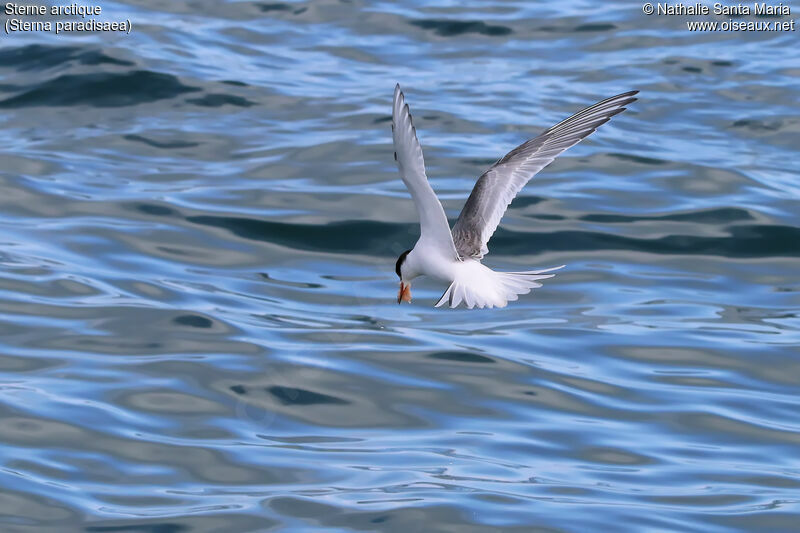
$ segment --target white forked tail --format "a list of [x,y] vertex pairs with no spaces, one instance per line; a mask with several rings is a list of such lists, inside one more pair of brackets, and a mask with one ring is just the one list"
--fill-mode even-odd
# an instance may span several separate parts
[[528,293],[534,288],[542,287],[539,281],[553,277],[555,274],[546,273],[563,268],[564,264],[557,267],[534,271],[514,272],[496,272],[476,261],[466,260],[460,264],[454,280],[434,307],[439,307],[446,304],[451,308],[455,308],[463,302],[468,308],[479,307],[505,307],[509,301],[516,301],[519,295]]

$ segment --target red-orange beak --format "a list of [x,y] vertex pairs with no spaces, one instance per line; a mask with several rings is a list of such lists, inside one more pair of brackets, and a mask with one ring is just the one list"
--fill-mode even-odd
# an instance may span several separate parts
[[400,284],[400,288],[398,293],[397,302],[399,304],[402,302],[411,302],[410,284],[406,284],[401,281]]

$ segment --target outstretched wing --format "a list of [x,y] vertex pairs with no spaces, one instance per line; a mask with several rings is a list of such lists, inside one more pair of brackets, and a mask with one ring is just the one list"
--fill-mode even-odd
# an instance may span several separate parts
[[444,253],[457,259],[458,255],[455,248],[447,219],[443,208],[427,179],[422,150],[416,135],[409,109],[398,83],[394,92],[392,129],[396,159],[402,179],[410,192],[417,209],[420,222],[421,240],[429,241]]
[[624,106],[636,100],[633,96],[639,91],[630,91],[604,100],[577,113],[550,128],[537,137],[525,142],[501,158],[478,179],[453,228],[452,235],[459,256],[480,259],[488,252],[487,243],[496,229],[508,206],[522,187],[536,174],[563,152],[589,135],[613,116],[625,110]]

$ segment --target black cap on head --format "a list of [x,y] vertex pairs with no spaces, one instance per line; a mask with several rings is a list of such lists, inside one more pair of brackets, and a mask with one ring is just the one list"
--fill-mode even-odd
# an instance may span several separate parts
[[395,271],[398,276],[398,277],[402,279],[401,270],[401,266],[407,256],[411,250],[405,250],[399,257],[396,263]]

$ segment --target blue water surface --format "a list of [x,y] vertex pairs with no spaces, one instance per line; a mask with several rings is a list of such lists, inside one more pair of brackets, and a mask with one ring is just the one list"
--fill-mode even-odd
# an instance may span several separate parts
[[[800,58],[797,32],[689,32],[687,20],[725,21],[730,17],[645,15],[638,2],[410,1],[317,0],[305,2],[140,1],[102,3],[101,21],[132,21],[131,33],[0,33],[0,530],[173,533],[289,530],[386,531],[797,531],[800,527],[800,162]],[[568,265],[554,279],[503,310],[433,309],[444,287],[434,282],[415,283],[413,304],[397,306],[394,261],[419,235],[415,209],[394,167],[390,127],[391,97],[395,83],[403,85],[425,153],[431,183],[454,220],[480,172],[510,149],[588,104],[627,90],[640,89],[639,101],[538,175],[510,206],[484,263],[502,271]],[[787,17],[736,19],[792,21],[800,5]]]

